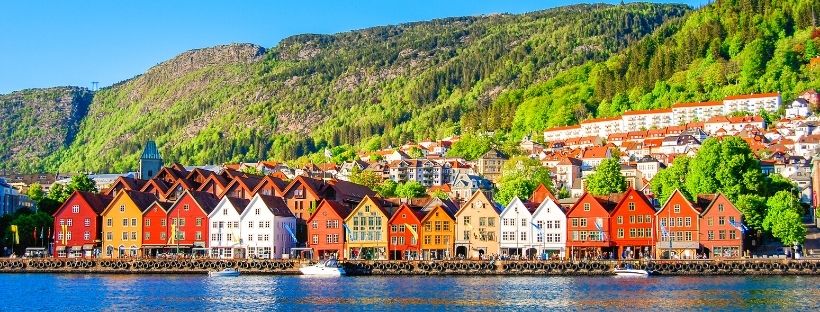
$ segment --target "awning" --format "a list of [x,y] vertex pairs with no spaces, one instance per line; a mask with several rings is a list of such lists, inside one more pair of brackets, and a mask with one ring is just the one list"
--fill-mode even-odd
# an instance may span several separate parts
[[66,248],[66,246],[57,246],[56,249],[58,251],[64,251]]
[[92,244],[86,244],[82,246],[82,249],[85,250],[92,250],[94,249],[94,245]]
[[73,246],[72,245],[71,250],[78,251],[82,250],[82,246]]

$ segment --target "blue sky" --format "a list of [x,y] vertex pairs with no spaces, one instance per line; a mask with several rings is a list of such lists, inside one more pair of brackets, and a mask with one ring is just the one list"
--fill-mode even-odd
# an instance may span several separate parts
[[[90,87],[92,81],[98,81],[102,87],[130,78],[161,62],[187,50],[236,42],[247,42],[271,47],[287,36],[304,33],[333,33],[381,25],[427,20],[436,18],[494,13],[521,13],[585,1],[563,0],[522,1],[474,0],[351,1],[347,0],[327,1],[206,1],[182,0],[163,1],[153,0],[131,1],[56,1],[20,0],[10,3],[4,0],[0,6],[0,94],[27,88],[72,85]],[[685,3],[695,6],[704,4],[707,0],[682,0],[678,1],[653,1]],[[616,3],[620,1],[602,1]]]

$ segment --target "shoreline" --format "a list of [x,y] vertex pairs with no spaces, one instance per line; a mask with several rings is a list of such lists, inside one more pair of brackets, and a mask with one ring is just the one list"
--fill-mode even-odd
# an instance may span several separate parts
[[[611,270],[619,264],[630,263],[636,268],[652,271],[653,275],[664,276],[791,275],[820,275],[820,259],[803,259],[799,260],[777,259],[738,259],[734,260],[680,260],[624,261],[605,260],[595,261],[496,261],[474,260],[437,261],[339,261],[350,276],[369,276],[373,275],[394,276],[427,275],[431,276],[466,275],[499,276],[614,276]],[[138,259],[120,260],[98,259],[0,259],[0,273],[55,273],[78,274],[201,274],[226,268],[235,268],[247,275],[300,275],[298,268],[309,262],[292,260],[250,260],[186,259],[182,260],[164,259]]]

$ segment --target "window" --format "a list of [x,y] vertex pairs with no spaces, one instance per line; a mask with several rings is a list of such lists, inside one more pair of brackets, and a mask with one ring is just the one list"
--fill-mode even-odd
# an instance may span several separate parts
[[707,234],[707,240],[714,240],[714,231],[710,230],[709,230]]
[[623,228],[619,228],[618,231],[618,238],[624,238],[624,230]]
[[691,225],[692,220],[691,217],[686,217],[685,219],[684,226],[688,227],[692,226]]
[[584,203],[583,207],[584,211],[589,211],[591,210],[591,206],[590,203]]
[[113,219],[111,218],[107,218],[106,223],[108,224],[105,224],[109,227],[113,226]]
[[432,225],[431,227],[432,222],[430,221],[426,221],[424,224],[424,230],[427,231],[432,231]]
[[737,236],[735,235],[737,235],[735,230],[729,230],[729,239],[732,239],[733,240],[737,238]]
[[195,222],[198,227],[202,225],[202,218],[198,217]]
[[527,239],[527,232],[520,232],[520,240],[526,241]]
[[721,240],[725,240],[726,238],[726,230],[719,230],[719,239]]
[[71,226],[73,225],[73,220],[71,219],[67,219],[66,221],[66,225],[70,227]]
[[707,224],[710,226],[714,225],[714,221],[713,217],[709,217],[708,219],[707,217]]
[[83,239],[87,241],[90,240],[90,233],[89,231],[85,231],[83,235]]
[[79,205],[73,205],[72,208],[72,213],[77,214],[79,213],[79,209],[80,209]]
[[254,221],[249,221],[248,223],[248,227],[251,228],[255,227],[254,226]]
[[445,231],[449,231],[450,227],[449,223],[450,222],[446,221],[441,222],[443,223],[443,230]]
[[122,213],[125,212],[125,205],[120,205],[119,207],[119,211]]
[[[231,233],[227,233],[226,235],[227,241],[233,241],[233,234]],[[221,236],[220,234],[220,238],[221,240]]]
[[571,223],[572,227],[578,227],[579,225],[579,218],[572,218]]
[[312,225],[312,229],[318,229],[318,221],[314,220],[311,224]]
[[189,211],[190,207],[188,204],[184,204],[186,205],[183,205],[183,210],[185,211]]
[[113,240],[113,233],[111,232],[107,232],[106,235],[106,240],[111,241],[109,240]]
[[162,227],[166,227],[167,225],[167,221],[166,219],[162,219],[160,220],[161,224]]
[[228,209],[226,208],[224,209],[223,210],[223,215],[227,215],[228,213]]
[[131,236],[132,240],[137,240],[137,232],[131,232]]
[[628,205],[628,210],[631,211],[635,211],[635,204],[634,202],[630,202]]
[[637,237],[636,230],[635,228],[631,228],[630,231],[630,238],[634,238]]
[[144,238],[145,240],[149,240],[150,238],[150,232],[145,232],[144,234]]
[[635,224],[636,222],[636,216],[632,215],[631,217],[630,215],[630,224]]
[[122,240],[128,240],[128,232],[123,232],[121,233],[122,235]]
[[486,226],[487,224],[487,218],[485,217],[480,217],[479,220],[479,226]]
[[435,221],[435,231],[441,231],[442,229],[442,223],[444,222],[440,221]]
[[678,217],[677,220],[677,225],[678,227],[682,227],[683,225],[683,219],[682,217]]
[[151,223],[150,219],[145,219],[144,222],[144,226],[149,227],[150,227]]
[[261,211],[260,208],[256,208],[254,212],[255,212],[255,215],[260,215]]
[[718,210],[719,212],[723,212],[724,210],[724,204],[719,204],[718,206]]
[[733,225],[734,223],[735,225],[735,217],[733,216],[729,216],[729,224]]
[[167,234],[165,232],[161,232],[160,235],[160,239],[162,240],[166,240],[167,238]]
[[128,219],[124,219],[126,218],[122,219],[122,225],[123,227],[127,227],[128,225]]
[[465,225],[469,225],[471,220],[470,221],[470,216],[464,216],[463,219],[463,224]]
[[132,218],[131,221],[131,225],[132,227],[136,227],[137,225],[137,220],[136,218]]
[[587,225],[587,219],[585,218],[580,218],[580,226],[582,227],[586,227]]
[[675,204],[673,210],[674,213],[680,213],[681,208],[680,204]]
[[495,226],[495,218],[493,217],[488,217],[487,220],[487,225],[493,227],[491,226]]
[[527,219],[522,219],[520,220],[521,222],[520,226],[521,224],[522,228],[523,226],[527,226]]
[[723,216],[719,216],[718,219],[718,225],[724,225],[725,223],[725,217]]
[[202,240],[202,233],[201,231],[197,231],[195,234],[195,239],[198,240]]

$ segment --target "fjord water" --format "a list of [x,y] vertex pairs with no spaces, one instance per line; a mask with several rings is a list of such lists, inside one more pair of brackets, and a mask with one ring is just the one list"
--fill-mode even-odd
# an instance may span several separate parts
[[121,311],[132,310],[149,311],[172,310],[279,310],[284,311],[371,310],[479,310],[490,311],[509,310],[532,311],[559,310],[749,310],[817,311],[820,307],[820,277],[780,276],[750,277],[662,277],[640,278],[586,277],[371,277],[311,278],[296,276],[244,276],[236,278],[212,278],[196,275],[76,275],[40,274],[1,274],[0,279],[0,311],[44,310],[73,311]]

